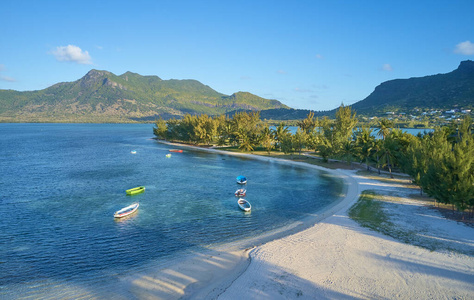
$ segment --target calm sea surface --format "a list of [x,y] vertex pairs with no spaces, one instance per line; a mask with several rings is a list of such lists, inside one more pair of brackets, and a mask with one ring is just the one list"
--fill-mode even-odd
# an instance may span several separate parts
[[[401,128],[402,132],[405,132],[416,136],[417,135],[420,133],[421,134],[429,133],[434,131],[433,129],[427,128],[418,129],[414,128]],[[298,127],[296,126],[288,126],[289,131],[293,134],[295,134],[297,131]],[[371,128],[372,130],[372,135],[377,136],[378,128]],[[271,129],[276,129],[276,126],[270,126]],[[353,130],[356,131],[357,129]]]
[[[165,158],[170,147],[153,141],[152,124],[0,124],[0,168],[2,172],[0,186],[0,298],[35,297],[49,291],[59,291],[63,282],[85,285],[122,275],[154,261],[166,261],[181,253],[204,246],[237,240],[249,235],[255,235],[289,224],[329,205],[338,197],[340,184],[314,170],[228,156],[186,150],[182,153],[173,153],[171,158]],[[234,179],[239,175],[246,175],[248,179],[246,199],[252,204],[252,213],[244,213],[238,209],[234,192],[238,187]],[[112,216],[115,211],[137,201],[141,204],[138,213],[117,222]],[[126,196],[125,190],[140,185],[146,186],[146,192],[135,196]]]

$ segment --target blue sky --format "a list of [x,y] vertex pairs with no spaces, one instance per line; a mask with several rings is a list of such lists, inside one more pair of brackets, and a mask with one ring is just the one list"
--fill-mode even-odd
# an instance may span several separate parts
[[352,104],[367,97],[378,84],[391,79],[416,77],[449,72],[457,68],[461,61],[474,58],[474,0],[366,1],[362,0],[304,1],[178,1],[37,1],[5,0],[0,3],[0,89],[12,89],[21,91],[43,89],[58,82],[74,81],[82,77],[91,69],[107,70],[117,75],[130,71],[145,75],[156,75],[163,79],[195,79],[226,95],[241,91],[247,91],[262,97],[279,100],[293,108],[320,110],[334,109],[341,104]]

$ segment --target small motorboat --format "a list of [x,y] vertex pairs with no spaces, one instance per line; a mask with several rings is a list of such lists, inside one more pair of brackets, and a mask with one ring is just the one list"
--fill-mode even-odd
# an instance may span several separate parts
[[166,157],[169,158],[171,157],[171,154],[166,154]]
[[236,178],[237,183],[242,185],[247,183],[247,178],[244,176],[241,175]]
[[246,200],[242,198],[241,197],[238,201],[238,205],[240,208],[242,210],[247,212],[251,210],[251,204]]
[[132,149],[131,154],[136,154],[138,152],[135,150],[133,150]]
[[115,212],[114,215],[115,218],[121,218],[129,215],[133,213],[138,209],[139,205],[139,203],[138,202],[130,205]]
[[183,153],[182,152],[184,151],[180,149],[170,149],[169,152]]
[[126,190],[126,194],[129,195],[135,195],[141,193],[145,191],[145,187],[143,186],[138,186],[140,187],[136,187],[131,189]]
[[236,189],[235,196],[240,197],[245,197],[246,195],[246,190],[244,189],[238,189],[237,191]]

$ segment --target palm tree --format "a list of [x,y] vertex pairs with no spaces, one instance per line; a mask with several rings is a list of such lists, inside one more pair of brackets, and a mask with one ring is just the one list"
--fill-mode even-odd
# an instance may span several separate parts
[[260,135],[260,138],[262,146],[263,146],[267,151],[269,155],[274,146],[275,142],[273,131],[272,132],[267,124],[263,129]]
[[385,137],[389,134],[391,130],[394,126],[394,124],[392,121],[385,118],[381,119],[380,119],[377,125],[378,130],[377,134],[380,138],[381,136],[384,141],[385,139]]
[[243,136],[240,144],[239,149],[245,151],[245,152],[249,152],[254,150],[252,146],[252,144],[248,136]]
[[232,123],[228,120],[224,120],[221,124],[218,129],[219,133],[218,132],[219,136],[218,145],[220,146],[228,144],[226,143],[232,144],[236,142],[233,138],[232,140],[233,134],[233,130]]
[[367,167],[367,171],[370,171],[369,159],[375,149],[375,138],[372,134],[372,129],[369,127],[361,127],[356,133],[356,147],[358,155],[361,159],[365,161]]
[[297,122],[297,126],[305,133],[308,134],[312,131],[313,131],[317,124],[317,120],[314,120],[314,112],[311,112],[311,110],[308,114],[306,119]]
[[290,131],[286,125],[282,122],[273,130],[273,134],[276,141],[276,145],[277,143],[281,151],[282,151],[281,147],[281,143],[284,136],[288,135],[290,132]]
[[389,170],[390,176],[392,179],[393,177],[392,170],[392,166],[395,160],[396,154],[398,150],[397,143],[395,139],[389,138],[385,140],[382,140],[381,144],[380,153],[380,158],[383,162],[382,166],[387,166]]
[[300,156],[303,148],[305,147],[307,139],[307,135],[304,131],[299,128],[293,137],[293,144],[295,149],[298,150]]
[[351,165],[351,169],[353,168],[352,164],[352,160],[354,156],[354,141],[352,140],[345,140],[342,145],[341,150],[342,157],[345,158],[346,162]]

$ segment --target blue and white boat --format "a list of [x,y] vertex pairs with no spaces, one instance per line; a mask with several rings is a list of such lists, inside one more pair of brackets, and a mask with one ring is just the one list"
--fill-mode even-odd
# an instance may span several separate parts
[[244,176],[241,175],[237,177],[236,180],[238,184],[242,184],[242,185],[247,183],[247,178]]

